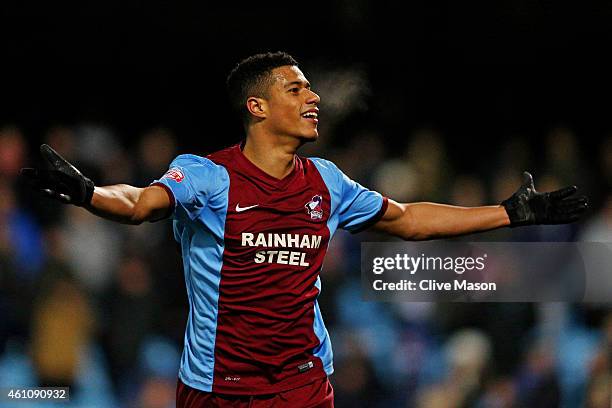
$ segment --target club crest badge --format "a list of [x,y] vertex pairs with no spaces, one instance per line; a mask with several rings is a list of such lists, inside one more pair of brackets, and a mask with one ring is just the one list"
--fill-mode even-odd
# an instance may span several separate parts
[[315,195],[309,202],[305,204],[305,207],[312,220],[317,220],[322,219],[323,215],[322,202],[322,195]]
[[178,183],[182,182],[184,178],[184,175],[182,171],[178,168],[171,168],[166,172],[162,178],[167,178],[173,180]]

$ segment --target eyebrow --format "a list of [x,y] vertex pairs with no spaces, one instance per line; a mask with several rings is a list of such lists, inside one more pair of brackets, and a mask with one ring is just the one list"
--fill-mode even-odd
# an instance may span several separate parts
[[285,86],[287,88],[294,85],[304,85],[305,83],[305,87],[309,87],[312,85],[307,81],[293,81],[289,83]]

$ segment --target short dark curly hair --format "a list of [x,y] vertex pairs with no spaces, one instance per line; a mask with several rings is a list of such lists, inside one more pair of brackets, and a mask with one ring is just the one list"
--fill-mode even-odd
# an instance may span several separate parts
[[249,57],[239,62],[229,74],[227,78],[227,86],[228,96],[233,109],[239,114],[242,119],[244,124],[248,124],[250,116],[245,106],[246,99],[251,96],[266,97],[272,79],[271,74],[273,69],[283,66],[298,66],[298,62],[290,55],[286,52],[278,51],[257,54]]

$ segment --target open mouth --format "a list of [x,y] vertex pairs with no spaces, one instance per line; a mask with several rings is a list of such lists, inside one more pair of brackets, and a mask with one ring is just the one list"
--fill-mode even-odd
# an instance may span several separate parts
[[318,113],[314,111],[310,111],[306,112],[301,115],[302,117],[315,123],[318,123]]

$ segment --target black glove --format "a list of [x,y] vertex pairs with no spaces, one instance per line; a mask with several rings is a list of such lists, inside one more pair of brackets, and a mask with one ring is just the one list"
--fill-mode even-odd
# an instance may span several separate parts
[[89,204],[93,195],[94,189],[94,183],[48,145],[44,144],[40,147],[41,155],[53,166],[52,170],[29,168],[22,168],[20,173],[29,180],[29,184],[35,189],[41,191],[44,195],[58,200],[63,203],[81,206]]
[[544,193],[540,193],[536,191],[533,183],[533,179],[530,173],[524,171],[523,175],[524,181],[520,188],[509,198],[501,203],[506,210],[511,222],[511,227],[535,224],[560,224],[569,223],[578,220],[588,207],[588,200],[586,196],[571,197],[577,192],[577,186],[571,186],[552,192]]

